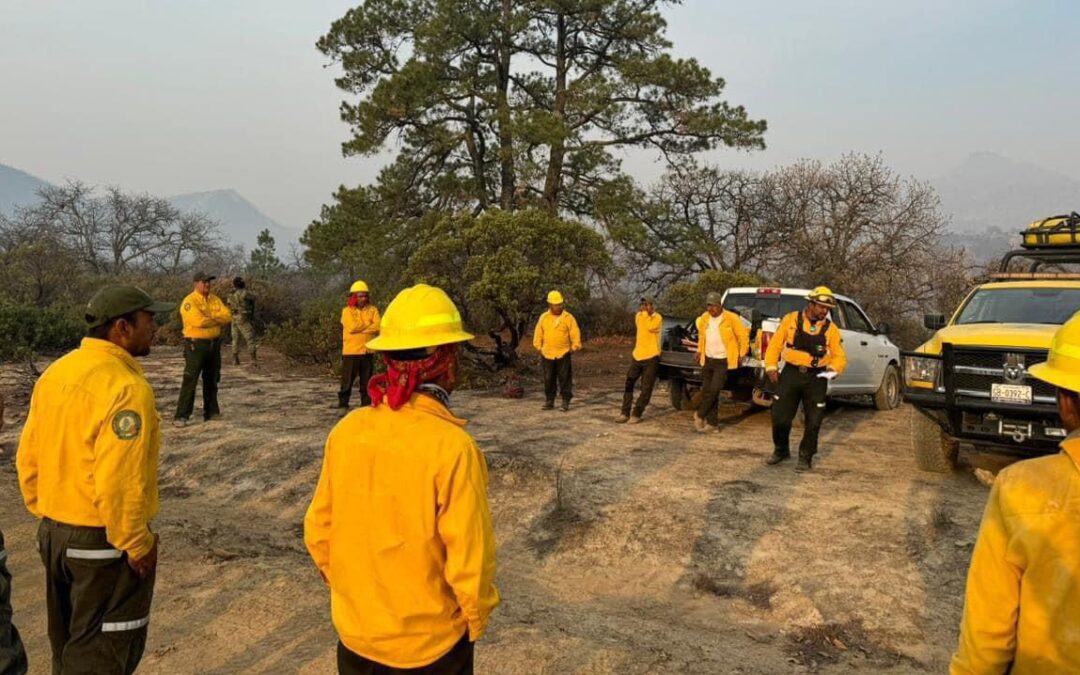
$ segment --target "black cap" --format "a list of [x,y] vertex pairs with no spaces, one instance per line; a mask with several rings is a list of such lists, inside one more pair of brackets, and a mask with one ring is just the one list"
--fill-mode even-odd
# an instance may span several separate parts
[[218,277],[199,270],[194,276],[193,281],[196,282],[209,282],[214,280]]
[[139,310],[143,310],[153,313],[163,313],[175,310],[176,304],[155,301],[151,296],[141,289],[131,286],[107,286],[96,293],[88,303],[86,308],[85,319],[91,328],[101,326],[114,319]]
[[650,296],[642,296],[640,300],[640,304],[655,305],[654,297]]

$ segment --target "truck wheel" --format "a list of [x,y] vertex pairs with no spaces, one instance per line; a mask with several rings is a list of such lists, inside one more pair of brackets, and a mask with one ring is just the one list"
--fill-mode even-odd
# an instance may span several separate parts
[[873,400],[875,408],[880,411],[894,409],[900,406],[901,400],[901,395],[900,376],[898,368],[894,365],[890,364],[885,371],[883,378],[878,390],[873,396]]
[[959,443],[948,436],[937,423],[919,411],[912,411],[911,434],[912,443],[916,464],[920,470],[939,473],[948,473],[955,469],[958,455]]

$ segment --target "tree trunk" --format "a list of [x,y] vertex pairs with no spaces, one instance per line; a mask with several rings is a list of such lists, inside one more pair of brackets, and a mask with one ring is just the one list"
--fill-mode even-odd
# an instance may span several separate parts
[[555,96],[553,114],[560,124],[559,135],[552,140],[544,190],[544,202],[551,212],[557,212],[562,180],[563,165],[565,156],[565,138],[564,133],[567,92],[567,80],[568,60],[566,50],[567,27],[565,15],[559,14],[557,21]]
[[509,92],[511,69],[512,41],[511,31],[513,18],[512,12],[513,0],[502,0],[502,17],[497,59],[497,116],[498,122],[500,175],[501,179],[500,192],[500,207],[507,212],[513,209],[516,186]]

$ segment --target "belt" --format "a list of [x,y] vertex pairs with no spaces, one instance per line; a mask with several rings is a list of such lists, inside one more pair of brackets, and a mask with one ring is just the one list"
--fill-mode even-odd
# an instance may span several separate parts
[[87,531],[106,532],[104,527],[93,526],[75,525],[57,521],[48,517],[42,517],[42,521],[51,526],[76,531]]
[[804,374],[809,373],[817,374],[825,371],[827,369],[824,367],[816,367],[802,366],[798,366],[799,372]]
[[184,338],[186,342],[191,343],[213,343],[218,341],[221,339],[220,336],[216,338]]

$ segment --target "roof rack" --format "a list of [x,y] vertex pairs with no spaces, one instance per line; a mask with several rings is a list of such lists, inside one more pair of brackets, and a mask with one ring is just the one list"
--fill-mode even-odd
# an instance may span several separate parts
[[1037,273],[1040,267],[1048,265],[1080,264],[1080,245],[1075,246],[1057,246],[1053,248],[1027,249],[1027,248],[1010,251],[1003,256],[999,269],[999,273],[1009,273],[1009,266],[1012,261],[1018,259],[1025,259],[1031,262],[1028,270],[1029,274]]
[[1034,222],[1021,232],[1022,238],[1021,246],[1026,249],[1056,249],[1064,247],[1080,247],[1080,213],[1074,212],[1069,214],[1054,216]]
[[1008,281],[1013,280],[1017,281],[1030,280],[1080,280],[1080,273],[1037,272],[997,272],[988,274],[990,279],[998,281]]

